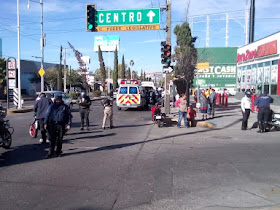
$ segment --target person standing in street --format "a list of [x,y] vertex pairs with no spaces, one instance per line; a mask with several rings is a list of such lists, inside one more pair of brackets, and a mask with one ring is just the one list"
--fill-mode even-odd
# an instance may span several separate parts
[[108,97],[102,100],[102,103],[104,107],[104,116],[103,120],[102,129],[105,130],[106,122],[106,121],[109,116],[110,124],[110,129],[114,128],[113,127],[113,97],[112,99],[113,93],[111,92]]
[[201,95],[202,91],[200,88],[200,85],[198,85],[194,92],[194,99],[195,103],[199,102],[197,100],[200,95]]
[[265,92],[259,96],[254,102],[255,103],[253,104],[259,108],[258,115],[259,133],[262,133],[266,131],[266,129],[270,113],[271,112],[270,107],[270,103],[273,103],[273,98],[272,98]]
[[210,111],[211,118],[214,118],[215,111],[216,101],[216,94],[215,89],[211,89],[211,92],[208,98],[209,99]]
[[91,101],[89,97],[89,95],[88,97],[84,91],[83,91],[79,97],[78,97],[77,101],[79,105],[79,109],[81,121],[81,125],[80,130],[84,130],[84,121],[86,120],[87,131],[88,129],[89,131],[89,115],[90,111]]
[[66,131],[66,130],[70,130],[72,117],[71,113],[67,105],[65,105],[62,99],[62,95],[57,95],[56,94],[54,103],[48,108],[44,122],[44,127],[47,131],[48,130],[50,142],[49,154],[48,152],[47,158],[51,158],[54,155],[55,145],[57,145],[56,150],[56,156],[60,156],[62,152],[62,145],[63,137]]
[[46,98],[46,94],[42,92],[41,94],[40,92],[39,100],[36,100],[35,104],[34,105],[34,112],[36,116],[36,120],[37,118],[39,120],[39,124],[41,133],[41,137],[39,141],[42,143],[46,143],[48,141],[47,138],[47,132],[44,128],[44,121],[48,107],[52,104],[52,100],[50,98]]
[[248,124],[248,119],[250,115],[251,107],[251,92],[246,90],[245,95],[241,100],[241,108],[243,117],[242,121],[242,125],[241,130],[247,130]]
[[200,104],[200,111],[202,116],[202,120],[206,120],[208,119],[207,115],[207,111],[209,104],[209,102],[208,97],[207,99],[204,92],[202,92],[199,98]]
[[187,116],[187,107],[186,94],[183,94],[179,99],[174,102],[175,106],[179,107],[179,117],[177,125],[180,129],[182,118],[184,118],[184,125],[186,129],[188,127]]

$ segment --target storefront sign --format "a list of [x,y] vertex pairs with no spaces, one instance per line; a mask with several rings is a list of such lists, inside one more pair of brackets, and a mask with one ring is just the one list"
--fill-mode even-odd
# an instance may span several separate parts
[[269,55],[276,54],[277,52],[277,40],[276,40],[263,44],[257,47],[257,49],[251,50],[246,50],[246,53],[241,53],[243,54],[238,53],[236,62],[239,63],[251,60]]
[[228,66],[224,65],[226,66],[211,66],[207,69],[199,69],[197,70],[197,74],[195,78],[195,82],[194,82],[196,85],[196,78],[197,80],[197,84],[199,84],[202,88],[206,87],[210,84],[213,87],[235,87],[236,85],[236,66]]

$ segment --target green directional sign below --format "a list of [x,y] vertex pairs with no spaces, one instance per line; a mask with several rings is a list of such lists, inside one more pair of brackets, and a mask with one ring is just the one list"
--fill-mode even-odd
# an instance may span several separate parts
[[[151,9],[141,9],[119,10],[97,10],[96,13],[96,27],[97,31],[110,31],[139,30],[156,30],[160,28],[160,9],[158,8],[153,8]],[[135,27],[135,26],[139,26],[140,27]]]

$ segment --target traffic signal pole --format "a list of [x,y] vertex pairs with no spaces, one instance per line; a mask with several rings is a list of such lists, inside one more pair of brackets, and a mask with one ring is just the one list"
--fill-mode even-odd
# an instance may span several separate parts
[[[166,44],[171,45],[171,0],[166,0]],[[165,96],[164,101],[165,99],[164,107],[164,111],[166,114],[170,114],[170,83],[171,73],[167,72],[165,78]]]

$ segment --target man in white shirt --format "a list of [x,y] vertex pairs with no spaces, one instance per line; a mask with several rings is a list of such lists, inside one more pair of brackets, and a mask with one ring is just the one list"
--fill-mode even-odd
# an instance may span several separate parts
[[245,95],[241,100],[241,108],[243,117],[242,121],[242,125],[241,130],[247,130],[248,124],[248,119],[250,115],[251,107],[251,92],[246,90]]

